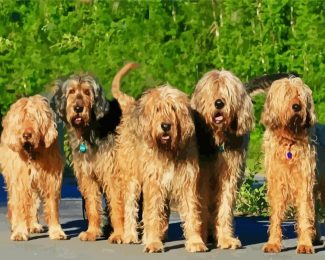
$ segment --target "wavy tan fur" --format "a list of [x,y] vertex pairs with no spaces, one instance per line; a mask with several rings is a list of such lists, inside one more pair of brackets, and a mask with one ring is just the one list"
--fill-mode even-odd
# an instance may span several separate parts
[[[139,239],[137,231],[137,217],[139,209],[138,200],[142,189],[144,200],[143,225],[144,230],[143,237],[145,252],[159,252],[163,250],[163,239],[168,227],[168,216],[165,209],[169,207],[168,202],[175,204],[179,210],[181,218],[184,222],[183,228],[186,240],[186,249],[191,252],[207,251],[200,235],[201,229],[201,222],[199,214],[199,200],[197,192],[197,186],[199,170],[197,149],[194,125],[188,98],[184,93],[169,86],[164,86],[147,90],[123,117],[121,124],[118,128],[118,134],[116,152],[116,167],[125,183],[125,206],[124,243],[138,243]],[[163,141],[165,133],[162,129],[162,123],[170,123],[172,128],[168,132],[169,138],[168,142]]]
[[[315,158],[315,147],[311,143],[311,131],[316,122],[312,93],[308,86],[304,84],[300,78],[289,78],[275,81],[271,86],[267,96],[261,120],[266,129],[263,139],[263,148],[265,156],[264,162],[267,178],[267,196],[271,211],[269,233],[269,239],[263,248],[263,252],[280,252],[282,247],[282,238],[281,223],[284,217],[288,205],[294,206],[296,211],[298,242],[297,253],[314,253],[312,242],[315,232],[315,215],[314,196],[315,174],[316,167]],[[300,105],[302,109],[298,112],[294,112],[293,107],[294,103]],[[292,159],[287,159],[286,155],[290,150],[292,154]]]
[[[202,217],[204,225],[202,236],[206,242],[208,235],[208,230],[211,230],[217,246],[223,249],[235,249],[241,247],[241,241],[233,235],[233,209],[239,184],[243,176],[248,142],[248,134],[253,127],[254,123],[253,108],[251,100],[239,79],[230,72],[224,70],[220,71],[216,70],[212,70],[204,75],[198,82],[192,95],[191,102],[192,109],[195,111],[196,130],[198,141],[200,156],[200,169],[201,173],[200,188]],[[217,100],[222,101],[224,105],[222,108],[217,108],[216,105]],[[215,121],[217,117],[222,117],[221,121]],[[217,151],[224,148],[224,151]]]
[[[88,221],[88,229],[79,234],[79,239],[83,241],[94,241],[102,235],[102,230],[101,225],[103,209],[102,208],[102,193],[106,194],[113,232],[109,237],[109,241],[113,243],[121,243],[123,234],[123,218],[122,199],[119,184],[119,179],[114,173],[114,143],[115,133],[107,130],[107,126],[101,127],[101,121],[110,120],[110,113],[111,105],[106,99],[105,95],[101,87],[94,77],[88,74],[73,74],[66,80],[57,82],[56,91],[51,104],[55,111],[66,124],[72,155],[72,162],[79,189],[85,201],[86,214]],[[79,151],[80,144],[83,143],[87,146],[87,150],[84,154]],[[75,110],[76,106],[83,107],[82,113]],[[76,117],[80,118],[76,121]]]
[[[0,163],[8,192],[8,218],[11,225],[11,239],[17,241],[28,240],[30,233],[37,233],[42,232],[43,228],[39,223],[37,214],[41,199],[44,203],[44,213],[46,222],[49,227],[49,237],[52,239],[65,239],[67,238],[61,227],[59,220],[59,205],[64,163],[59,151],[56,126],[50,109],[46,99],[38,95],[27,98],[21,98],[13,104],[5,117],[3,121],[3,131],[1,136],[0,153]],[[34,149],[26,151],[26,139],[22,136],[27,133],[30,134],[29,143]]]

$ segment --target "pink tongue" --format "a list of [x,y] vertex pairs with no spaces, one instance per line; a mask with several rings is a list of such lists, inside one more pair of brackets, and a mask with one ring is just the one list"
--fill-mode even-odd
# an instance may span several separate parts
[[216,122],[219,122],[223,120],[223,116],[216,116],[215,119]]

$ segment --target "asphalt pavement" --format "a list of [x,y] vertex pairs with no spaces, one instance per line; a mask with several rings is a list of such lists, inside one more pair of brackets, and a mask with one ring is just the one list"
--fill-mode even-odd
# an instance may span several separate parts
[[[53,241],[49,239],[46,232],[39,234],[33,234],[29,241],[21,242],[14,242],[10,240],[10,231],[6,216],[6,210],[5,194],[0,179],[0,259],[4,260],[15,259],[33,260],[40,259],[44,260],[59,259],[112,259],[116,260],[123,259],[218,259],[288,259],[292,258],[297,259],[324,259],[325,255],[325,248],[321,245],[315,246],[315,255],[298,255],[295,251],[297,241],[293,221],[288,221],[283,223],[284,249],[280,254],[266,254],[261,251],[262,246],[267,240],[268,218],[258,217],[235,217],[235,224],[236,234],[240,239],[244,248],[236,250],[225,250],[217,249],[211,244],[208,245],[209,251],[205,253],[190,253],[185,250],[184,245],[184,239],[182,235],[181,223],[176,213],[171,214],[168,234],[168,238],[165,244],[165,252],[156,254],[149,254],[143,253],[143,245],[115,245],[107,243],[107,237],[103,237],[95,242],[83,242],[78,239],[78,234],[87,228],[87,224],[82,215],[82,209],[80,195],[73,180],[66,180],[63,186],[62,198],[60,208],[60,219],[63,228],[69,238],[67,241]],[[325,225],[321,224],[321,233],[325,236]],[[41,217],[41,223],[44,223]]]

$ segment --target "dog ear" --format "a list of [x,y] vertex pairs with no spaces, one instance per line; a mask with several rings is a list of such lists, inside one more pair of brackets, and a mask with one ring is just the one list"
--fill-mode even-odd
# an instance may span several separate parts
[[50,108],[48,100],[46,98],[39,96],[35,96],[36,99],[36,97],[41,98],[42,102],[39,108],[39,111],[37,111],[37,116],[39,119],[40,130],[44,140],[45,147],[48,148],[55,142],[58,136],[57,128],[56,124],[54,120],[54,116]]
[[189,103],[188,105],[179,103],[176,108],[176,114],[178,118],[179,122],[180,130],[180,134],[181,142],[179,142],[185,146],[187,145],[189,140],[193,137],[195,133],[194,116]]
[[109,102],[106,98],[105,94],[101,86],[96,82],[96,84],[94,87],[94,105],[93,109],[96,119],[97,120],[98,120],[104,117],[108,112],[110,108],[109,106]]
[[62,120],[66,122],[66,102],[67,104],[66,95],[66,87],[64,87],[64,81],[58,80],[54,83],[55,92],[51,100],[50,105],[53,110]]
[[309,90],[307,95],[306,110],[306,116],[305,127],[308,128],[309,128],[313,126],[317,123],[317,121],[314,104],[312,96],[312,92],[310,91]]
[[21,122],[20,115],[19,117],[20,112],[18,108],[18,103],[14,103],[10,108],[6,115],[3,119],[2,123],[3,129],[1,136],[1,143],[5,144],[6,145],[11,149],[14,151],[18,152],[20,148],[19,147],[19,141],[18,134],[15,130],[17,127]]
[[254,122],[255,118],[254,119],[253,105],[251,99],[246,92],[243,92],[243,94],[241,98],[241,102],[239,107],[238,108],[233,120],[231,124],[231,128],[235,131],[236,136],[241,136],[246,134],[252,130],[254,126]]
[[280,120],[276,113],[275,108],[273,104],[274,102],[272,101],[273,97],[271,93],[269,91],[269,95],[268,93],[264,106],[261,116],[261,122],[264,126],[268,128],[273,129],[280,127]]

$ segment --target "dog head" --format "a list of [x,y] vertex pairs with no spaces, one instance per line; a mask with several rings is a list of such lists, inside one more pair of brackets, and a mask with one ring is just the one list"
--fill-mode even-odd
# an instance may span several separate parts
[[182,92],[169,86],[164,86],[152,89],[151,89],[144,93],[142,97],[138,101],[136,109],[138,110],[139,126],[138,134],[143,135],[145,140],[151,147],[155,146],[165,151],[177,151],[184,148],[193,136],[195,132],[192,114],[188,97]]
[[3,132],[1,137],[1,141],[13,150],[17,152],[23,150],[28,153],[31,154],[41,146],[50,147],[52,143],[54,143],[58,135],[52,113],[49,106],[47,99],[39,95],[38,95],[27,98],[21,98],[11,106],[3,121]]
[[254,123],[253,106],[250,98],[239,79],[231,73],[227,71],[220,71],[214,70],[205,74],[203,77],[198,83],[193,94],[191,102],[194,109],[204,118],[205,122],[213,131],[217,135],[222,135],[223,132],[229,132],[238,136],[241,136],[249,132],[253,127]]
[[64,121],[75,128],[82,128],[88,126],[91,121],[98,120],[104,116],[109,110],[109,103],[106,98],[101,86],[99,84],[93,77],[87,74],[78,74],[70,76],[67,80],[60,80],[55,83],[56,91],[51,102],[51,106],[53,109],[60,117]]
[[290,78],[286,78],[279,80],[273,82],[268,93],[261,119],[264,126],[270,129],[285,129],[294,135],[298,135],[304,132],[304,130],[316,124],[316,118],[311,90],[303,82],[299,77],[292,77]]

